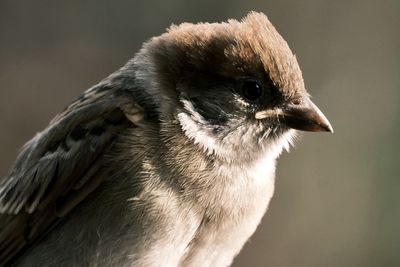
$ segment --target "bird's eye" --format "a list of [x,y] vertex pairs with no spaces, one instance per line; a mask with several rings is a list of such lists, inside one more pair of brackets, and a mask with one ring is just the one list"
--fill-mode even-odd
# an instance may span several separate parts
[[241,86],[241,92],[242,96],[248,100],[253,101],[255,101],[259,99],[263,94],[263,89],[261,85],[256,81],[248,80],[245,81],[244,80]]

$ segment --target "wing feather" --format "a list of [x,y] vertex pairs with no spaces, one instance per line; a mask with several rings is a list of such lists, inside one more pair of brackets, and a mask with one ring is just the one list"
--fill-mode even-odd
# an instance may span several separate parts
[[123,92],[119,89],[102,86],[98,86],[89,90],[54,119],[46,129],[24,145],[9,175],[0,184],[0,266],[4,266],[9,260],[14,258],[22,249],[39,238],[55,224],[59,218],[64,216],[96,189],[106,177],[102,172],[104,160],[103,155],[122,131],[136,126],[129,118],[133,113],[145,117],[144,111],[133,100],[129,93]]

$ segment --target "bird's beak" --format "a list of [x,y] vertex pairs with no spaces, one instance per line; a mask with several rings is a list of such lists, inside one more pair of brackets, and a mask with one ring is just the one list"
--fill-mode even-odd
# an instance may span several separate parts
[[333,133],[333,129],[327,118],[325,116],[315,104],[307,97],[302,99],[297,103],[293,103],[289,105],[282,109],[283,116],[283,120],[280,122],[291,128],[304,131],[321,132],[321,131]]
[[277,117],[280,123],[285,125],[293,129],[305,131],[319,132],[324,131],[333,133],[333,129],[327,118],[325,116],[313,102],[307,97],[297,101],[299,102],[292,103],[283,108],[276,109],[272,109],[260,111],[255,114],[255,118],[258,119],[272,118]]

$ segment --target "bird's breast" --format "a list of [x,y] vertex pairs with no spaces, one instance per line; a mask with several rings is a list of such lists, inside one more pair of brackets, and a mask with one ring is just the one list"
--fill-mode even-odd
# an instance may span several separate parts
[[255,231],[268,206],[270,200],[273,194],[274,188],[275,161],[268,158],[263,158],[249,165],[235,166],[221,166],[219,170],[219,177],[214,177],[215,187],[210,187],[198,201],[206,203],[204,217],[195,234],[195,236],[187,250],[183,266],[228,266],[233,258],[240,250],[247,240]]
[[213,181],[214,185],[209,187],[204,193],[204,199],[211,214],[217,213],[213,215],[220,217],[219,212],[224,213],[228,218],[231,216],[242,216],[245,214],[252,213],[256,210],[263,209],[268,203],[273,194],[275,177],[275,159],[265,156],[251,163],[222,165],[217,168]]

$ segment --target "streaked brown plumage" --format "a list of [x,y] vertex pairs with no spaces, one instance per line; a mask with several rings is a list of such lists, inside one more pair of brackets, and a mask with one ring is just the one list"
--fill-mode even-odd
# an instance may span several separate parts
[[226,23],[184,24],[171,27],[168,32],[145,43],[140,52],[122,68],[86,92],[56,117],[44,131],[38,134],[23,147],[10,174],[0,186],[0,265],[41,266],[227,266],[256,228],[267,207],[273,193],[275,160],[283,149],[289,145],[295,130],[332,131],[328,121],[309,99],[297,61],[284,40],[264,15],[252,12],[240,22],[232,19]]

